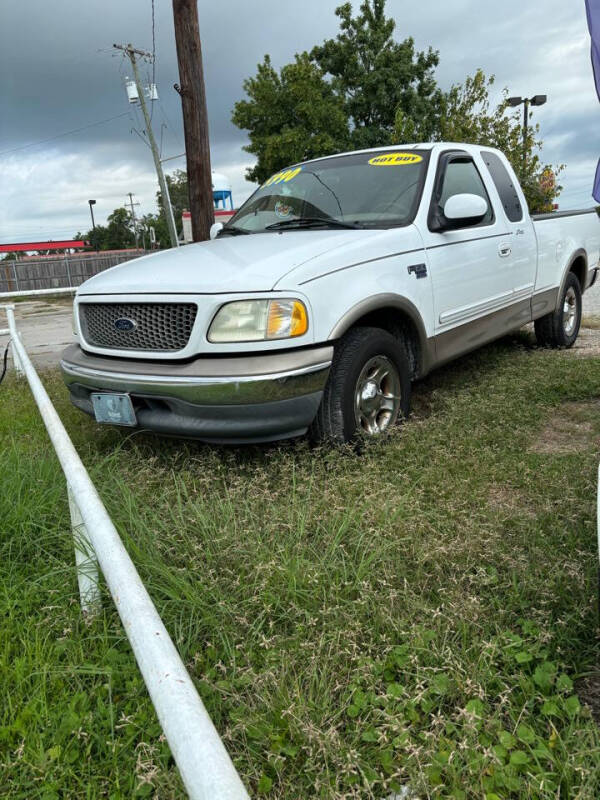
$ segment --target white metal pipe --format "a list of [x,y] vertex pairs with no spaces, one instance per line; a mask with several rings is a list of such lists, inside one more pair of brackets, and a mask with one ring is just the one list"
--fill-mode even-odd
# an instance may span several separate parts
[[[25,371],[20,357],[18,351],[15,350],[14,345],[12,349],[13,357],[13,361],[16,375],[19,379],[25,376]],[[20,332],[17,332],[17,337],[22,345],[22,340]]]
[[[24,371],[18,354],[14,347],[12,349],[13,363],[16,375],[19,378],[24,376]],[[5,310],[8,318],[9,309],[13,312],[14,308],[14,304],[10,304],[2,306]],[[11,334],[10,328],[4,331],[0,331],[0,335],[5,333],[9,335]]]
[[84,522],[70,487],[67,485],[68,496],[71,520],[71,528],[73,536],[81,607],[85,615],[90,617],[99,613],[101,609],[101,595],[99,585],[98,563],[87,528]]
[[70,294],[74,295],[77,290],[77,287],[59,287],[61,288],[48,289],[26,290],[21,291],[5,292],[0,293],[0,299],[6,299],[18,297],[53,295]]
[[8,328],[6,329],[0,329],[0,336],[7,335],[11,334]]
[[248,795],[176,649],[117,532],[94,486],[16,333],[13,310],[8,308],[7,315],[14,346],[22,361],[29,384],[73,495],[89,534],[91,542],[128,637],[160,722],[190,797],[194,800],[248,800]]

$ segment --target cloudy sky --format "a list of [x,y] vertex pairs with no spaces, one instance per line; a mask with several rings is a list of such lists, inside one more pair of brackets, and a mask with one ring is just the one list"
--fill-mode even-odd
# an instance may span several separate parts
[[[102,223],[113,209],[125,203],[127,192],[134,192],[140,214],[155,211],[156,180],[151,153],[136,131],[142,128],[140,113],[128,105],[123,82],[130,69],[111,44],[131,42],[138,48],[152,49],[151,0],[54,0],[0,0],[0,242],[58,239],[90,227],[88,199],[96,198],[96,220]],[[445,89],[479,67],[496,75],[497,86],[519,95],[548,94],[548,104],[534,111],[545,141],[544,160],[567,165],[561,181],[565,188],[559,204],[564,209],[589,205],[595,164],[600,154],[600,109],[592,79],[584,0],[422,0],[418,3],[388,0],[388,14],[396,19],[398,39],[412,34],[421,50],[431,45],[440,51],[439,82]],[[278,67],[338,30],[334,10],[340,0],[304,0],[298,3],[267,0],[217,2],[200,0],[199,9],[210,123],[212,167],[230,177],[237,205],[253,190],[243,177],[251,158],[241,149],[247,139],[230,121],[232,105],[242,96],[242,82],[267,52]],[[154,104],[153,123],[165,157],[183,152],[183,139],[180,101],[172,86],[178,80],[171,0],[155,0],[156,79],[161,101]],[[181,160],[168,162],[169,169],[185,166]]]

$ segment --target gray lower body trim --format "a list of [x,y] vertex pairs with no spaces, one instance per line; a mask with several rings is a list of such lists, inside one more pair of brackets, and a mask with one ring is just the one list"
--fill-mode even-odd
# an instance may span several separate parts
[[528,298],[468,323],[460,325],[435,337],[434,341],[436,354],[436,366],[473,350],[487,343],[521,327],[531,321],[531,302]]
[[175,360],[159,361],[148,359],[136,359],[126,356],[120,357],[99,355],[82,350],[77,343],[66,348],[62,356],[63,361],[77,367],[122,374],[175,377],[180,378],[243,378],[268,374],[281,374],[312,367],[331,361],[333,356],[333,344],[310,348],[290,349],[284,352],[275,350],[239,355],[234,354],[216,357],[199,356],[195,359],[183,362]]
[[559,287],[553,287],[548,289],[537,292],[531,299],[531,319],[535,320],[555,310],[558,301]]

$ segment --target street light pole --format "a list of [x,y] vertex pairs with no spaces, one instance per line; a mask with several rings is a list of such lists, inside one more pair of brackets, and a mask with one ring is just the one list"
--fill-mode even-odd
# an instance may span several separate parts
[[90,209],[92,224],[94,244],[96,247],[96,251],[98,250],[97,245],[96,229],[93,211],[93,205],[96,204],[96,200],[89,199],[88,201]]
[[524,176],[526,171],[527,151],[528,125],[529,107],[529,99],[525,98],[523,105],[523,143],[522,166],[522,170]]
[[525,173],[527,161],[528,120],[529,116],[529,109],[530,105],[535,106],[539,106],[544,105],[547,101],[547,95],[536,95],[530,98],[512,97],[507,99],[508,106],[517,107],[522,104],[524,105],[523,116],[523,142],[522,165],[522,178],[525,178]]

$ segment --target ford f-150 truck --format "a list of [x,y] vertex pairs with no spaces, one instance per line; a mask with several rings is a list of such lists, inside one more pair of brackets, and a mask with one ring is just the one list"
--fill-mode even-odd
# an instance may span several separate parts
[[143,257],[100,273],[79,286],[74,303],[74,329],[78,342],[65,350],[60,366],[74,404],[100,421],[215,442],[268,441],[310,433],[317,438],[349,442],[358,434],[380,435],[409,413],[411,382],[436,367],[533,320],[540,345],[569,348],[579,335],[583,292],[596,281],[600,251],[600,220],[594,210],[530,216],[522,190],[508,160],[497,150],[473,145],[432,143],[404,145],[330,156],[290,166],[269,178],[225,225],[213,225],[211,240]]

